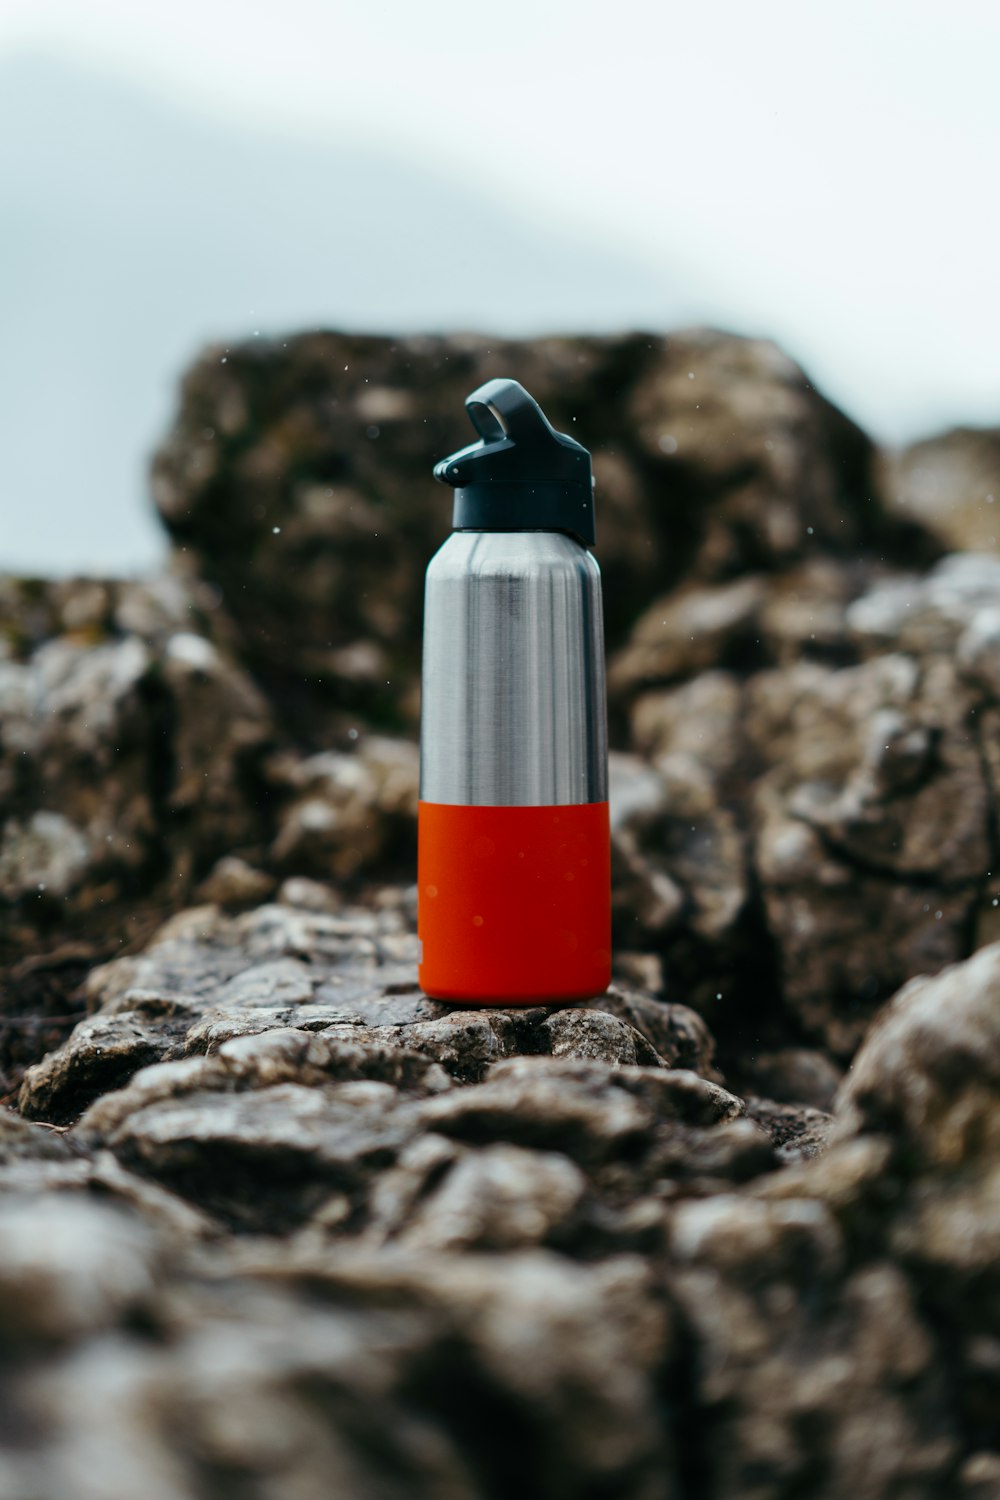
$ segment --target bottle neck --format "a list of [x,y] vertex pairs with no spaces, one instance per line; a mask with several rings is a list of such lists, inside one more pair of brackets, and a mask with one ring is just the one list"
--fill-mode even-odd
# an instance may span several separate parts
[[595,540],[592,492],[578,484],[568,484],[557,481],[542,481],[535,483],[510,483],[494,482],[463,487],[455,491],[452,524],[456,531],[514,532],[543,531],[561,532],[571,536],[585,546],[593,546]]

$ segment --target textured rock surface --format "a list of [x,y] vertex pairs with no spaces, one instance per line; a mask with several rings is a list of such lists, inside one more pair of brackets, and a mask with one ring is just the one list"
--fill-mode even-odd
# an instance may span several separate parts
[[[364,1500],[689,1500],[993,1500],[1000,1475],[1000,904],[1000,561],[966,552],[936,562],[931,509],[897,501],[868,443],[773,346],[711,334],[500,345],[473,338],[398,341],[320,335],[204,357],[157,463],[157,499],[176,543],[173,573],[147,582],[0,580],[0,1089],[0,1311],[0,1495],[17,1500],[303,1500],[344,1494]],[[595,447],[609,621],[616,987],[589,1006],[465,1011],[431,1002],[417,989],[413,864],[417,761],[411,738],[421,570],[445,528],[448,497],[427,482],[428,462],[460,440],[465,391],[497,372],[514,373]]]
[[[833,1125],[814,1108],[737,1097],[717,1082],[709,1033],[698,1015],[633,990],[573,1010],[459,1011],[430,1002],[416,988],[406,901],[384,899],[379,910],[271,904],[232,916],[211,905],[177,916],[145,951],[94,970],[87,987],[93,1014],[24,1081],[24,1112],[72,1123],[59,1129],[0,1114],[0,1324],[8,1346],[4,1393],[18,1425],[0,1436],[0,1475],[11,1500],[62,1500],[80,1471],[95,1497],[407,1496],[591,1495],[884,1497],[983,1494],[997,1463],[1000,1149],[1000,945],[902,991],[875,1025],[839,1092]],[[801,1054],[770,1060],[777,1077],[830,1081]]]
[[[752,670],[703,670],[700,659],[679,669],[680,679],[655,688],[637,678],[630,710],[633,741],[644,758],[622,764],[631,789],[623,816],[628,883],[622,870],[623,943],[660,949],[685,998],[711,1017],[730,995],[735,1013],[752,1004],[757,1037],[775,999],[781,1014],[773,1045],[813,1041],[842,1062],[850,1058],[875,1010],[908,976],[941,968],[997,935],[996,737],[1000,648],[1000,569],[995,559],[962,553],[942,560],[927,575],[877,581],[824,617],[824,647]],[[666,620],[667,679],[675,677],[674,624]],[[628,644],[616,659],[628,684],[634,647]]]
[[6,637],[6,656],[0,656],[0,898],[10,915],[3,923],[0,956],[36,951],[47,933],[79,932],[98,945],[117,946],[127,923],[139,923],[128,935],[141,935],[143,898],[153,898],[161,911],[216,859],[258,839],[267,821],[257,768],[276,738],[270,706],[228,649],[209,638],[209,624],[219,600],[204,587],[163,579],[147,584],[81,582],[8,584],[0,590],[0,639]]

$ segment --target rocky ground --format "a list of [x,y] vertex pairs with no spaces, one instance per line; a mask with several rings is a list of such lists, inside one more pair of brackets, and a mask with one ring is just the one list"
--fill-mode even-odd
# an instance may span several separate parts
[[[153,579],[0,582],[0,1093],[0,1495],[16,1500],[395,1500],[717,1500],[909,1500],[1000,1495],[1000,558],[962,546],[992,546],[996,438],[963,432],[883,456],[770,344],[700,334],[524,344],[320,336],[207,353],[188,377],[177,422],[155,461],[155,496],[174,544],[170,569]],[[464,1011],[427,1001],[416,985],[413,872],[420,577],[447,524],[449,496],[428,481],[430,461],[463,440],[463,394],[494,373],[514,374],[596,451],[612,721],[616,985],[599,1003],[566,1009]]]

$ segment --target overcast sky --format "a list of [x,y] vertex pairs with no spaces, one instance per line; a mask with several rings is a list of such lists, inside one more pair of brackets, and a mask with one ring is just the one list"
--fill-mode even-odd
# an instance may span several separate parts
[[470,175],[517,204],[686,271],[714,317],[772,332],[806,360],[829,390],[891,436],[952,419],[987,419],[1000,408],[1000,210],[998,206],[1000,7],[989,0],[770,0],[679,3],[631,0],[514,0],[488,5],[458,0],[142,0],[0,0],[5,45],[45,45],[153,80],[211,110],[293,130],[369,139]]
[[34,50],[102,67],[198,112],[316,140],[374,145],[476,183],[508,208],[660,267],[682,285],[695,317],[778,338],[829,394],[883,439],[899,441],[957,421],[1000,422],[1000,210],[998,206],[1000,5],[970,0],[776,0],[657,3],[653,0],[516,0],[488,6],[460,0],[102,0],[0,0],[0,52]]

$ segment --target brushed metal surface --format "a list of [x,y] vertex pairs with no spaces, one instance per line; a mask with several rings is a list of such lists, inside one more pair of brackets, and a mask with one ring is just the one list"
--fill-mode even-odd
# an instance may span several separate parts
[[591,554],[569,536],[551,532],[454,532],[432,560],[426,577],[421,722],[421,796],[424,801],[471,805],[551,805],[604,801],[607,797],[607,726],[600,569]]

